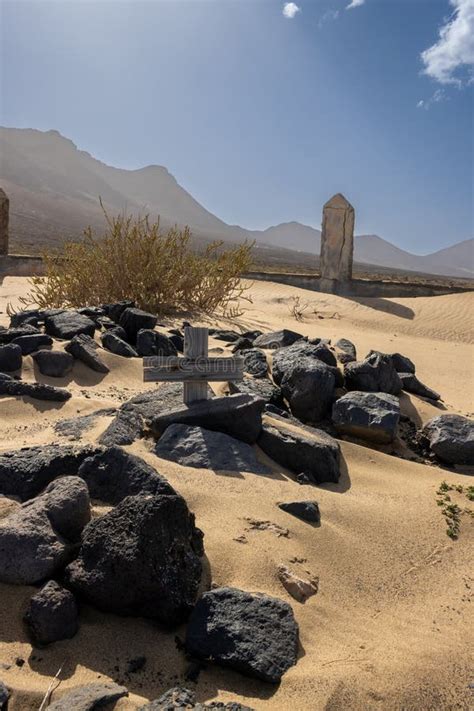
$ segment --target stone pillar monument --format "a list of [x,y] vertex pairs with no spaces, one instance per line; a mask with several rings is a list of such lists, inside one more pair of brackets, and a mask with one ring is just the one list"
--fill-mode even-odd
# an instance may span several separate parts
[[8,255],[8,238],[9,216],[9,200],[3,189],[0,188],[0,255]]
[[350,281],[352,277],[353,253],[353,238],[355,214],[354,209],[344,196],[338,192],[323,206],[323,214],[320,261],[321,277],[320,281],[321,291],[329,293],[337,293],[340,289],[341,285]]

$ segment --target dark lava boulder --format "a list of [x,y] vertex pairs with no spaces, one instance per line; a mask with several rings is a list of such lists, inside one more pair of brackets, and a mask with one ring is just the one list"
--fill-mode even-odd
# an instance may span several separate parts
[[398,373],[415,373],[415,365],[408,357],[398,353],[394,353],[390,355],[390,356],[395,369]]
[[249,350],[253,348],[253,340],[240,336],[232,345],[231,349],[232,353],[242,353]]
[[95,453],[96,448],[91,446],[80,448],[76,448],[70,445],[65,446],[57,445],[44,445],[24,448],[0,453],[0,494],[18,498],[23,502],[37,495],[51,482],[58,477],[65,475],[76,475],[80,466],[85,459]]
[[114,333],[113,334],[114,329],[111,329],[104,332],[100,337],[103,347],[113,353],[120,356],[129,358],[134,357],[138,357],[138,354],[133,347]]
[[80,535],[84,526],[90,520],[90,505],[87,487],[83,481],[76,477],[63,477],[49,485],[42,495],[30,500],[7,517],[0,528],[0,581],[12,584],[26,585],[36,583],[55,574],[69,559],[74,549],[73,545]]
[[222,340],[227,342],[232,343],[236,342],[242,335],[237,332],[228,330],[216,329],[210,328],[208,334],[219,340]]
[[144,432],[144,425],[142,417],[136,412],[130,409],[129,411],[120,409],[115,415],[113,420],[99,438],[99,443],[109,447],[115,445],[126,445],[131,444],[137,439],[141,438]]
[[333,423],[340,432],[376,442],[384,443],[392,441],[395,437],[400,417],[400,409],[398,398],[386,393],[370,393],[358,391],[351,391],[340,398],[333,404],[332,415]]
[[[140,415],[146,422],[150,422],[157,414],[166,412],[183,406],[183,387],[182,383],[176,382],[167,382],[144,392],[140,393],[124,403],[119,410],[128,412],[132,411]],[[209,387],[207,393],[209,399],[213,399],[214,393]]]
[[106,314],[110,319],[116,323],[119,323],[121,317],[124,311],[128,308],[135,308],[135,302],[130,300],[123,300],[121,301],[103,305],[104,310]]
[[267,468],[258,461],[254,449],[248,444],[223,433],[209,430],[200,427],[181,424],[172,424],[167,428],[154,449],[154,453],[159,457],[185,466],[215,470],[232,471],[244,471],[256,473],[267,473]]
[[270,349],[278,349],[290,345],[303,338],[302,334],[286,329],[280,331],[265,333],[257,337],[253,342],[254,347]]
[[23,325],[16,327],[5,329],[0,327],[0,345],[7,344],[13,341],[17,338],[26,335],[36,334],[37,335],[41,333],[39,329],[29,324],[24,323]]
[[279,419],[278,426],[265,422],[257,443],[262,450],[274,461],[297,474],[304,473],[310,481],[319,484],[327,482],[338,482],[340,474],[340,447],[337,441],[324,431],[312,428],[296,429],[288,427]]
[[357,357],[355,345],[349,340],[344,338],[340,338],[335,344],[337,358],[342,364],[351,362],[356,361]]
[[128,496],[113,509],[99,518],[92,520],[84,530],[78,557],[66,569],[66,580],[69,586],[92,604],[105,611],[120,614],[153,618],[168,626],[179,624],[186,619],[196,599],[201,577],[202,533],[194,526],[194,518],[181,496],[153,495]]
[[93,337],[96,327],[95,323],[86,316],[75,311],[61,311],[61,312],[50,315],[45,318],[45,330],[48,335],[61,339],[67,340],[71,340],[74,336],[82,333]]
[[10,343],[5,345],[0,345],[0,371],[5,372],[12,372],[21,369],[22,365],[22,351],[19,345]]
[[155,435],[160,436],[172,424],[196,425],[211,430],[222,432],[248,443],[254,443],[259,435],[262,424],[262,413],[265,403],[263,399],[253,395],[241,393],[223,397],[218,397],[208,400],[202,400],[187,406],[185,405],[170,411],[158,414],[150,423],[150,428]]
[[38,350],[32,357],[38,367],[41,374],[51,377],[63,377],[72,371],[74,364],[74,358],[71,354],[64,351],[44,350]]
[[303,359],[298,361],[295,366],[286,372],[281,382],[281,390],[284,397],[289,403],[292,414],[303,422],[318,422],[326,417],[333,402],[336,383],[335,375],[332,369],[324,363],[317,360]]
[[137,711],[175,711],[179,710],[200,711],[254,711],[250,707],[244,706],[237,702],[231,702],[225,703],[219,702],[201,703],[196,701],[196,693],[183,687],[174,687],[163,694],[158,698],[140,707]]
[[72,593],[64,588],[54,581],[48,581],[39,592],[32,596],[24,619],[35,645],[43,646],[59,640],[71,638],[75,635],[78,629],[78,611],[75,599]]
[[402,389],[402,384],[399,375],[395,369],[390,355],[380,353],[374,351],[363,361],[346,363],[344,367],[345,385],[348,390],[355,390],[369,392],[384,392],[395,395],[399,395]]
[[268,373],[268,365],[266,355],[261,349],[255,348],[250,348],[243,353],[244,363],[244,371],[256,378],[265,378]]
[[185,643],[187,652],[193,656],[214,662],[220,665],[230,667],[247,675],[272,683],[278,683],[285,672],[296,663],[298,646],[298,626],[295,620],[291,606],[282,600],[270,596],[253,594],[236,589],[223,587],[215,589],[203,594],[194,609],[188,624]]
[[441,397],[438,393],[422,383],[413,373],[404,373],[400,372],[399,376],[401,380],[403,390],[410,393],[418,395],[422,397],[437,401],[441,399]]
[[275,385],[267,378],[261,378],[257,379],[253,378],[245,378],[241,381],[229,382],[229,388],[231,393],[247,393],[252,395],[256,395],[264,400],[268,404],[276,405],[278,407],[284,407],[283,397],[280,388]]
[[97,351],[99,347],[95,340],[89,336],[84,334],[79,334],[72,339],[65,349],[70,354],[76,359],[81,361],[90,368],[96,372],[103,373],[108,373],[110,368],[102,361]]
[[318,503],[314,501],[294,501],[296,502],[280,503],[278,505],[280,509],[300,519],[305,521],[320,524],[320,513]]
[[431,419],[424,426],[422,431],[424,436],[428,439],[431,451],[441,460],[449,464],[474,465],[474,421],[464,416],[453,414],[442,414]]
[[0,379],[0,395],[19,396],[27,396],[37,400],[63,402],[71,398],[71,394],[68,390],[41,383],[30,383],[5,377]]
[[94,683],[79,687],[67,692],[60,698],[47,707],[49,711],[94,711],[100,707],[109,707],[120,699],[128,696],[128,690],[124,687],[112,682]]
[[136,349],[139,356],[176,356],[178,352],[174,344],[168,336],[151,329],[142,329],[138,331],[136,342]]
[[18,327],[26,323],[35,326],[41,321],[43,320],[42,313],[41,309],[25,309],[12,314],[10,318],[10,328]]
[[30,334],[17,337],[11,342],[19,346],[23,355],[28,355],[41,348],[49,347],[53,345],[53,340],[50,335],[38,333],[39,334]]
[[300,340],[290,346],[279,349],[273,354],[272,363],[272,376],[275,383],[280,385],[285,375],[289,374],[293,369],[299,365],[303,365],[307,362],[310,363],[315,360],[319,362],[323,362],[327,365],[335,367],[337,365],[335,356],[324,343],[311,344],[304,340]]
[[157,473],[155,469],[140,458],[125,451],[119,447],[114,446],[85,459],[79,468],[78,475],[86,482],[91,497],[112,505],[116,505],[126,497],[132,495],[145,494],[176,495],[175,491],[167,481]]
[[157,322],[157,316],[137,308],[126,308],[120,316],[120,326],[124,328],[127,334],[128,339],[130,343],[136,343],[138,332],[143,329],[154,329]]

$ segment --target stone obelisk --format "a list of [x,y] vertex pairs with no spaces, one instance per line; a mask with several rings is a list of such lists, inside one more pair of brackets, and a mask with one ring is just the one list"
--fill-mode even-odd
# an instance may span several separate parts
[[321,275],[320,284],[321,291],[332,293],[337,293],[345,283],[350,282],[352,276],[353,254],[353,238],[355,215],[353,207],[342,194],[338,193],[331,198],[323,207],[323,213],[320,262]]

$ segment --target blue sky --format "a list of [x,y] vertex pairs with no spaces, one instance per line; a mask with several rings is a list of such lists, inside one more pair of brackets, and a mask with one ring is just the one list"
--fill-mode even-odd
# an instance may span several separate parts
[[425,253],[473,236],[473,102],[472,65],[474,50],[474,0],[297,0],[296,4],[269,0],[34,0],[1,0],[2,25],[1,125],[59,130],[78,146],[111,165],[133,168],[149,164],[163,164],[203,205],[229,223],[257,229],[292,219],[320,227],[322,205],[334,192],[343,192],[356,208],[356,232],[376,233],[412,252]]

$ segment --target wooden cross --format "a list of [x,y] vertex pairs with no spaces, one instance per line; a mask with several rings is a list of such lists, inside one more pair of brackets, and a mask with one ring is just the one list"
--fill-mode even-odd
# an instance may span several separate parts
[[208,328],[184,326],[184,357],[176,356],[151,356],[143,358],[144,382],[183,382],[183,399],[185,404],[190,404],[198,400],[207,400],[208,382],[234,381],[243,380],[244,364],[244,357],[208,357]]

